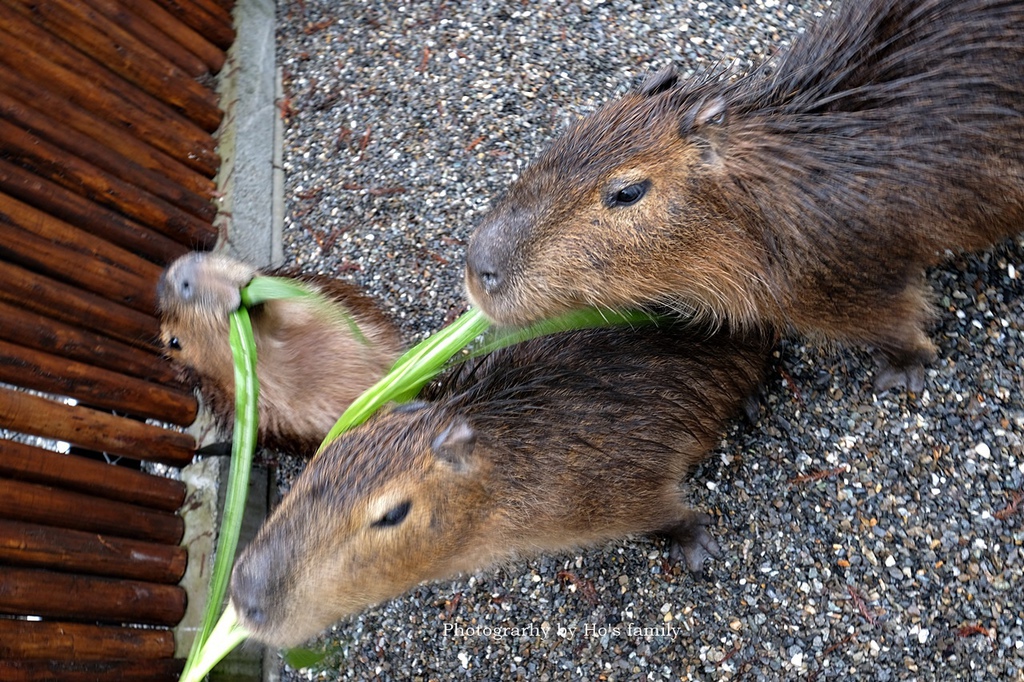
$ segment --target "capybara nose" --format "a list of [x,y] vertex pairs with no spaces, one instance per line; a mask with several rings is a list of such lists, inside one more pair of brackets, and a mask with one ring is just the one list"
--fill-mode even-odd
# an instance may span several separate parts
[[504,274],[494,257],[484,249],[476,248],[471,244],[467,257],[467,278],[472,288],[474,284],[487,295],[493,296],[499,293],[505,282]]
[[241,623],[251,628],[265,625],[268,619],[265,604],[265,596],[267,592],[266,579],[259,574],[245,570],[239,570],[237,565],[232,573],[230,591],[230,598]]
[[193,253],[182,257],[163,273],[158,283],[158,297],[175,297],[184,302],[192,301],[196,289],[195,284],[198,273],[198,267],[203,255]]

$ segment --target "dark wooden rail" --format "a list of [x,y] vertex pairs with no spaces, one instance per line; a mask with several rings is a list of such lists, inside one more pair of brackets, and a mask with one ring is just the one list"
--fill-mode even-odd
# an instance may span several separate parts
[[[0,681],[177,680],[184,664],[170,628],[181,620],[188,597],[179,583],[188,565],[181,506],[187,504],[184,483],[138,469],[139,461],[182,467],[195,457],[195,439],[180,429],[195,419],[197,399],[180,384],[160,349],[156,285],[163,268],[186,251],[211,249],[218,238],[216,176],[220,163],[214,134],[225,118],[208,75],[223,70],[234,34],[230,13],[234,0],[0,0],[0,661]],[[127,461],[135,466],[115,466],[104,459]]]
[[192,436],[138,421],[122,418],[107,412],[66,404],[29,394],[0,387],[0,422],[11,430],[68,442],[86,449],[177,466],[187,465],[193,457],[195,445]]
[[0,440],[0,477],[91,494],[109,500],[123,502],[172,513],[180,507],[185,499],[185,487],[181,482],[166,478],[148,475],[128,468],[114,467],[104,463],[80,457],[65,455],[9,440]]

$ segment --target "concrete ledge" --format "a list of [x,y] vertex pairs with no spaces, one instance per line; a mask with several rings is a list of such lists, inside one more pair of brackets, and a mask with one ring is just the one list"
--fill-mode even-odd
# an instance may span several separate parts
[[226,115],[219,134],[219,152],[223,161],[216,181],[222,196],[217,225],[221,234],[217,247],[259,267],[282,264],[283,260],[282,236],[283,210],[283,173],[281,169],[281,148],[282,128],[276,100],[280,92],[280,79],[275,63],[275,6],[273,0],[239,0],[234,11],[237,37],[220,76],[218,91]]

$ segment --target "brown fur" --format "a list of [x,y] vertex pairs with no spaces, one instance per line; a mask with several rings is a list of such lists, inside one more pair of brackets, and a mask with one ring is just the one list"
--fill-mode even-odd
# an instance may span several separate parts
[[[1024,229],[1024,3],[995,0],[845,0],[837,12],[808,30],[785,54],[731,83],[718,71],[686,83],[667,72],[575,125],[527,168],[480,224],[472,239],[467,257],[467,285],[471,299],[499,324],[519,325],[587,304],[614,308],[656,302],[741,325],[757,321],[820,339],[875,346],[892,369],[879,375],[880,384],[924,382],[920,364],[934,358],[935,348],[925,331],[932,312],[922,273],[951,251],[980,249]],[[637,183],[648,183],[645,195],[631,206],[615,201],[616,191]]]
[[[305,276],[287,272],[274,272],[266,274],[292,275],[324,294],[330,302],[351,315],[366,339],[357,339],[344,319],[305,301],[282,299],[259,304],[250,311],[257,352],[259,439],[264,446],[310,457],[346,407],[390,368],[402,348],[397,330],[369,299],[348,283],[323,276]],[[196,253],[184,255],[169,266],[160,280],[161,335],[166,351],[186,381],[198,389],[222,430],[229,434],[234,418],[234,366],[228,338],[229,314],[240,306],[240,289],[259,273],[256,268],[222,255]]]
[[[698,570],[717,546],[704,527],[709,518],[685,506],[682,487],[685,476],[718,442],[726,420],[737,412],[761,380],[770,344],[758,337],[701,336],[692,329],[648,327],[633,330],[605,329],[567,333],[523,343],[465,365],[425,391],[426,402],[395,408],[337,439],[312,462],[235,566],[231,590],[233,607],[257,639],[280,647],[298,643],[340,618],[396,596],[418,584],[484,568],[499,561],[598,543],[636,533],[670,534],[691,569]],[[407,516],[395,525],[381,524],[388,514],[408,503]]]

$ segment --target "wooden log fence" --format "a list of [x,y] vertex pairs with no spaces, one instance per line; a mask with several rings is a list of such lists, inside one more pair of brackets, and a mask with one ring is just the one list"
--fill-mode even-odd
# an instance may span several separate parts
[[0,52],[0,61],[8,68],[29,78],[34,77],[78,106],[91,111],[209,177],[214,175],[219,164],[212,136],[163,103],[138,90],[94,61],[32,23],[4,4],[0,2],[0,42],[5,46]]
[[93,460],[66,455],[11,440],[0,439],[0,478],[39,484],[58,489],[82,492],[107,500],[116,501],[171,513],[175,512],[185,500],[185,487],[181,482],[167,478],[148,475],[132,469],[112,466]]
[[0,660],[0,679],[12,682],[52,682],[57,679],[63,682],[95,682],[99,680],[130,680],[134,682],[162,682],[178,680],[184,666],[184,659],[120,659],[96,661],[86,660],[62,660],[55,657],[51,660]]
[[75,623],[61,623],[7,619],[0,619],[0,661],[14,659],[46,659],[62,653],[61,658],[73,658],[81,660],[123,659],[127,658],[150,659],[170,658],[174,653],[173,637],[168,630],[145,629]]
[[195,78],[205,74],[211,70],[203,60],[177,42],[170,36],[143,19],[128,6],[122,4],[116,0],[86,0],[86,4],[122,29],[126,33],[150,47],[191,77]]
[[114,176],[9,122],[0,119],[0,152],[9,160],[42,177],[120,213],[181,243],[198,249],[211,247],[216,238],[216,229],[210,224],[180,209],[137,186],[119,179]]
[[0,70],[0,91],[8,97],[30,105],[47,113],[51,119],[58,121],[62,127],[75,131],[104,145],[128,160],[160,175],[207,200],[213,199],[215,192],[215,186],[213,181],[141,139],[125,133],[123,129],[106,121],[94,113],[75,105],[49,88],[46,83],[41,83],[8,69]]
[[206,131],[213,131],[220,125],[223,114],[217,105],[214,93],[201,85],[143,42],[84,3],[67,0],[50,0],[43,2],[28,0],[6,0],[7,4],[24,17],[82,53],[90,55],[108,69],[144,92],[179,111]]
[[115,371],[131,377],[142,378],[160,385],[176,385],[177,374],[159,354],[147,351],[86,330],[45,317],[40,316],[0,301],[0,318],[5,322],[0,328],[0,340],[6,341],[99,368]]
[[89,159],[96,168],[123,182],[132,184],[155,197],[172,205],[207,223],[214,218],[217,211],[210,201],[188,190],[157,171],[142,166],[111,149],[106,143],[83,134],[50,116],[41,109],[0,91],[0,114],[17,126],[48,142],[79,159]]
[[[138,0],[132,4],[132,10],[140,19],[156,26],[160,26],[162,30],[176,42],[197,56],[215,73],[220,71],[225,61],[224,51],[213,43],[202,31],[198,31],[167,10],[159,3],[154,0]],[[187,10],[181,10],[187,14]]]
[[194,453],[194,439],[189,435],[143,422],[124,418],[111,413],[78,405],[71,405],[19,391],[0,387],[0,423],[10,430],[65,442],[90,450],[183,467],[190,462]]
[[0,575],[0,611],[12,614],[115,623],[130,621],[142,624],[167,626],[176,624],[184,614],[186,596],[182,587],[137,581],[117,580],[52,571],[8,567]]
[[183,547],[100,534],[53,527],[34,523],[0,520],[0,561],[9,565],[34,567],[175,585],[184,575],[187,559],[186,551]]
[[174,386],[165,386],[16,345],[0,340],[0,381],[46,393],[63,395],[95,408],[100,408],[184,426],[191,424],[196,416],[196,403],[192,394]]
[[181,508],[186,502],[186,486],[172,478],[106,461],[152,462],[173,468],[191,463],[196,440],[182,429],[196,417],[197,400],[179,381],[160,348],[156,285],[163,268],[183,253],[214,247],[218,190],[214,180],[220,164],[214,133],[226,118],[206,75],[222,71],[234,36],[230,0],[0,0],[0,679],[13,682],[37,680],[177,680],[184,662],[170,629],[183,617],[187,596],[179,583],[188,565]]
[[0,272],[0,299],[66,322],[70,322],[141,348],[159,349],[159,324],[155,313],[147,314],[105,299],[99,296],[16,265],[8,260],[8,264]]
[[21,167],[0,158],[0,192],[18,199],[77,227],[99,239],[107,241],[150,261],[163,264],[188,251],[189,247],[152,230],[147,229],[121,214],[99,205],[84,196],[74,193]]
[[[73,284],[149,315],[157,308],[156,292],[151,283],[160,276],[161,268],[115,245],[94,238],[87,233],[30,206],[5,195],[0,195],[0,256],[7,257],[10,261]],[[71,270],[64,264],[80,260],[82,267]]]

